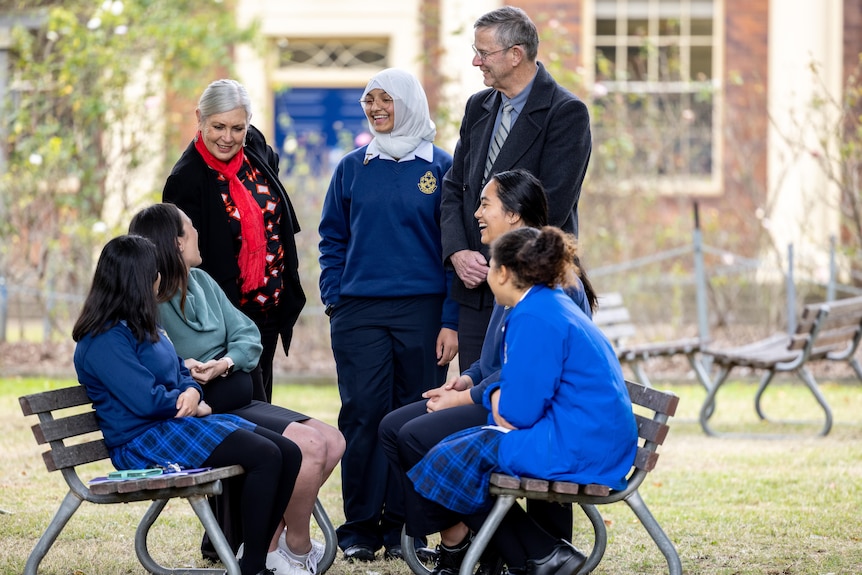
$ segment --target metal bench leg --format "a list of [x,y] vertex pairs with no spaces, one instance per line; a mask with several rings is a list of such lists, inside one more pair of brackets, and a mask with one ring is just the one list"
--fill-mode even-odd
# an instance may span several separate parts
[[323,575],[332,565],[336,557],[338,547],[336,531],[330,519],[322,505],[319,499],[317,499],[313,510],[313,514],[316,521],[324,536],[325,544],[325,549],[323,557],[319,561],[317,568],[318,575]]
[[605,524],[603,518],[595,505],[589,504],[579,504],[582,509],[589,519],[593,527],[594,533],[594,544],[591,552],[584,564],[576,575],[585,575],[592,572],[598,565],[601,561],[605,552],[608,538]]
[[686,355],[690,365],[694,371],[697,378],[706,391],[709,391],[711,387],[711,381],[707,370],[702,361],[697,357],[697,353],[690,353]]
[[482,553],[487,546],[505,516],[517,499],[511,495],[498,495],[494,505],[479,531],[475,534],[462,563],[459,571],[459,575],[471,575],[480,558]]
[[858,360],[854,357],[849,360],[849,363],[853,369],[858,379],[862,382],[862,367],[858,361]]
[[759,418],[764,421],[768,420],[763,411],[761,405],[762,396],[775,374],[775,370],[768,370],[761,379],[759,386],[755,395],[755,409]]
[[38,567],[41,562],[69,520],[80,506],[83,500],[70,490],[64,498],[60,506],[46,529],[27,559],[24,570],[24,575],[37,575]]
[[[135,548],[138,559],[142,566],[150,573],[157,575],[200,574],[220,575],[224,573],[225,569],[219,568],[167,568],[157,563],[151,556],[148,549],[147,541],[149,530],[157,519],[168,502],[167,498],[153,501],[142,518],[136,530],[135,539]],[[187,499],[206,530],[217,552],[229,575],[241,575],[240,567],[218,524],[204,495],[191,495]]]
[[626,502],[641,522],[666,559],[669,569],[670,575],[682,575],[682,568],[679,556],[673,544],[651,513],[637,490],[634,490],[625,500]]
[[804,365],[796,371],[799,377],[803,380],[814,396],[816,400],[823,410],[825,419],[824,425],[819,434],[821,437],[827,435],[831,429],[833,421],[832,411],[813,376]]
[[431,571],[419,559],[415,551],[414,538],[406,534],[406,526],[403,526],[401,534],[401,539],[402,555],[404,560],[415,575],[429,575]]
[[[824,413],[824,425],[817,435],[823,436],[827,435],[831,429],[833,421],[832,411],[821,391],[815,379],[809,370],[803,365],[795,370],[796,375],[800,378],[813,395],[818,404],[820,405]],[[757,413],[761,420],[769,420],[762,410],[761,403],[762,396],[771,380],[775,371],[771,371],[764,376],[758,390],[755,399],[755,406]]]
[[727,378],[731,370],[732,366],[723,366],[716,378],[715,382],[708,388],[707,395],[702,405],[699,418],[700,424],[704,432],[711,437],[720,435],[709,426],[708,421],[714,413],[715,407],[715,397],[719,388]]
[[638,360],[630,361],[630,367],[635,375],[638,379],[638,382],[647,387],[652,387],[651,382],[643,368],[642,362]]

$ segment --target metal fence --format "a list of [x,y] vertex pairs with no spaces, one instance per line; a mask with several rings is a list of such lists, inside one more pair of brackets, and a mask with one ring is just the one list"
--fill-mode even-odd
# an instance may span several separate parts
[[[621,293],[644,340],[696,335],[708,341],[727,332],[757,335],[784,329],[793,330],[796,316],[801,306],[811,301],[835,299],[862,294],[862,281],[857,272],[839,267],[834,238],[829,241],[828,276],[812,272],[813,266],[795,261],[793,245],[789,245],[783,262],[744,257],[704,243],[696,226],[691,243],[633,260],[594,268],[587,271],[599,294],[613,292]],[[37,286],[10,285],[0,276],[0,342],[22,339],[45,342],[68,337],[84,299],[84,293],[69,293]],[[305,281],[309,304],[304,310],[297,328],[308,337],[296,337],[293,343],[311,348],[328,345],[328,322],[322,321],[322,309],[317,302],[316,277]],[[10,338],[10,326],[18,332]]]

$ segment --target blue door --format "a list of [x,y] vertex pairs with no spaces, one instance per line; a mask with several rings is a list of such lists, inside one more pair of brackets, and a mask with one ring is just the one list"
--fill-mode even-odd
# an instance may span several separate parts
[[351,150],[367,143],[370,139],[367,122],[359,101],[364,88],[291,88],[276,92],[274,104],[276,146],[282,161],[281,174],[301,173],[317,176],[328,176],[342,156]]

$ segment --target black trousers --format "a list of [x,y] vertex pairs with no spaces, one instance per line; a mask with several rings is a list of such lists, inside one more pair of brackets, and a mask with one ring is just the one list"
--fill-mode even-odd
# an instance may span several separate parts
[[494,304],[493,298],[489,304],[478,310],[461,304],[459,311],[458,340],[459,345],[458,358],[460,372],[465,371],[480,357],[487,329]]
[[[487,424],[488,412],[482,405],[472,404],[429,413],[426,409],[426,401],[422,400],[395,410],[383,419],[379,427],[380,442],[394,473],[401,482],[404,495],[405,521],[408,535],[418,537],[437,532],[462,521],[477,530],[484,520],[484,515],[465,517],[419,495],[405,474],[434,446],[449,435],[467,428]],[[499,548],[511,545],[510,540],[519,538],[530,544],[532,558],[544,557],[547,553],[537,554],[547,549],[548,544],[559,539],[571,540],[573,521],[571,505],[529,500],[527,504],[529,514],[522,517],[517,511],[499,527],[494,541],[500,541]],[[522,566],[523,557],[513,554],[517,549],[503,554],[512,567]],[[536,533],[539,525],[543,533]]]
[[337,423],[346,441],[346,449],[341,462],[343,500],[345,523],[337,528],[339,546],[343,549],[359,544],[374,548],[400,546],[400,533],[404,519],[402,487],[388,463],[378,440],[378,427],[384,416],[394,409],[420,399],[423,391],[439,386],[445,381],[446,367],[437,366],[435,346],[440,327],[443,296],[422,296],[398,298],[367,298],[343,297],[331,315],[331,335],[342,405]]

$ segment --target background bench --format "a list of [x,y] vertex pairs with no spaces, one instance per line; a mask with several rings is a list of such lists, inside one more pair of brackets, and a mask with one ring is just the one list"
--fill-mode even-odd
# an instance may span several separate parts
[[621,365],[629,367],[637,380],[644,385],[651,386],[651,382],[643,368],[643,363],[652,358],[685,355],[699,382],[708,390],[709,376],[698,357],[702,344],[700,338],[688,338],[632,345],[627,345],[627,340],[635,336],[637,332],[635,325],[632,323],[630,314],[623,302],[621,294],[615,292],[599,295],[599,308],[594,316],[594,322],[602,331],[614,346]]
[[[675,413],[680,399],[674,394],[653,389],[640,384],[626,381],[634,407],[640,441],[633,466],[627,478],[627,488],[617,491],[603,485],[581,485],[573,483],[514,477],[501,474],[492,474],[489,489],[491,494],[496,496],[495,504],[481,529],[474,537],[460,569],[460,575],[471,575],[481,555],[505,515],[518,498],[536,499],[579,504],[589,519],[594,531],[594,544],[588,559],[577,573],[586,574],[594,570],[603,557],[608,541],[606,526],[597,506],[625,501],[643,525],[666,559],[670,575],[682,575],[681,563],[676,549],[646,505],[638,490],[647,475],[655,466],[659,456],[657,449],[665,440],[669,431],[668,421]],[[401,541],[405,559],[415,575],[427,575],[431,572],[416,556],[412,540],[403,529]]]
[[805,306],[793,334],[782,333],[739,347],[724,349],[703,348],[702,353],[712,358],[712,365],[718,368],[718,373],[714,381],[707,386],[708,392],[700,412],[700,424],[705,432],[712,436],[741,434],[719,433],[709,425],[709,420],[714,412],[716,394],[734,367],[746,367],[764,372],[755,396],[755,410],[760,420],[768,420],[761,407],[762,396],[777,372],[794,372],[811,391],[824,413],[825,422],[818,435],[827,435],[832,425],[832,412],[807,364],[814,361],[833,361],[848,362],[862,381],[862,368],[855,357],[862,335],[862,296],[835,301],[809,304]]
[[[60,470],[69,490],[50,523],[30,554],[25,566],[24,575],[36,575],[39,565],[65,526],[83,501],[100,504],[152,501],[137,527],[135,535],[135,550],[139,561],[148,572],[161,575],[187,573],[223,575],[226,567],[228,575],[240,575],[239,565],[205,498],[222,492],[222,480],[244,473],[241,466],[231,466],[188,475],[163,475],[141,479],[95,483],[89,486],[78,476],[77,466],[108,459],[109,455],[93,410],[77,413],[55,413],[61,410],[92,405],[83,386],[69,387],[20,397],[19,402],[24,415],[37,415],[40,421],[32,427],[37,444],[49,444],[50,449],[42,454],[48,472]],[[184,498],[189,502],[211,540],[225,568],[198,569],[165,567],[157,563],[149,553],[147,542],[149,530],[171,498]],[[335,530],[318,500],[315,505],[314,516],[326,539],[326,552],[318,567],[320,575],[330,567],[335,557],[337,545]],[[79,440],[86,435],[85,442]]]

